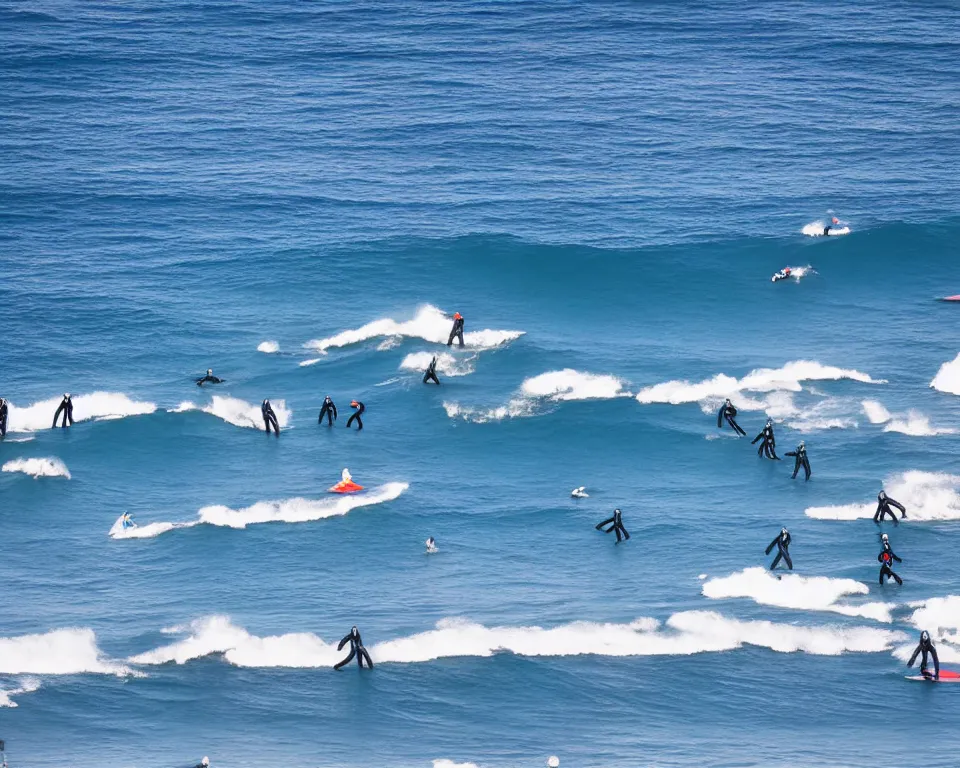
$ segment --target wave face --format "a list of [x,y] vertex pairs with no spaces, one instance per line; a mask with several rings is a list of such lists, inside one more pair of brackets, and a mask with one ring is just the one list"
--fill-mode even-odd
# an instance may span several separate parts
[[[374,663],[422,663],[452,657],[489,657],[504,651],[527,657],[561,657],[589,655],[620,657],[693,654],[734,650],[748,644],[784,653],[801,652],[817,655],[838,655],[848,652],[874,653],[890,649],[893,643],[904,638],[902,633],[866,627],[807,627],[763,621],[740,621],[709,611],[688,611],[672,615],[663,627],[654,619],[642,618],[628,624],[576,622],[545,629],[540,627],[489,627],[462,619],[443,619],[431,630],[367,646]],[[212,655],[221,655],[228,663],[242,667],[287,667],[316,668],[331,667],[346,655],[336,649],[336,640],[329,643],[311,633],[295,633],[260,638],[235,625],[225,616],[215,616],[197,620],[184,629],[190,634],[182,640],[128,659],[129,663],[144,665],[186,662]]]
[[[419,309],[413,319],[405,321],[397,321],[391,318],[385,318],[373,321],[357,329],[347,330],[328,338],[313,340],[306,343],[304,347],[322,352],[332,348],[339,348],[382,337],[395,337],[418,338],[437,344],[446,344],[452,325],[452,318],[435,306],[427,305]],[[464,332],[464,343],[467,348],[478,350],[492,349],[514,340],[523,335],[523,331],[485,329]],[[468,317],[465,325],[468,329],[470,321]]]
[[869,594],[869,588],[864,584],[851,579],[820,577],[806,577],[791,573],[775,574],[761,567],[752,567],[726,577],[709,579],[703,586],[702,593],[710,599],[738,598],[749,598],[760,604],[792,609],[836,612],[847,616],[867,618],[890,624],[893,604],[875,603],[856,605],[838,602],[844,597]]
[[911,436],[935,436],[949,434],[955,434],[958,430],[951,428],[938,428],[931,425],[928,417],[915,410],[910,410],[905,414],[897,416],[893,415],[880,403],[874,400],[863,400],[862,405],[863,411],[872,424],[884,424],[883,432],[895,432]]
[[957,357],[950,361],[943,363],[939,369],[937,374],[931,382],[930,387],[944,393],[956,395],[960,395],[960,352]]
[[20,472],[36,478],[45,477],[62,477],[70,480],[71,475],[65,464],[59,458],[50,457],[46,458],[20,458],[9,461],[2,465],[2,471],[13,473]]
[[[699,403],[705,412],[716,410],[726,397],[732,399],[739,410],[765,410],[773,419],[796,414],[792,401],[784,393],[803,391],[803,382],[847,379],[861,383],[874,384],[887,383],[856,370],[824,365],[818,362],[801,360],[788,363],[777,369],[762,368],[752,371],[740,379],[722,373],[702,381],[672,380],[641,389],[635,398],[642,404],[662,403],[675,405],[691,403]],[[745,393],[774,393],[779,396],[756,399]]]
[[[100,391],[89,394],[72,396],[74,409],[73,414],[75,422],[94,420],[108,420],[153,413],[156,409],[155,403],[132,400],[126,394]],[[63,397],[59,396],[23,408],[9,404],[8,427],[9,432],[28,432],[52,428],[53,417]]]
[[68,675],[86,673],[124,675],[132,671],[126,666],[106,658],[98,648],[94,631],[85,629],[58,629],[42,634],[33,634],[0,639],[0,674]]
[[[475,357],[463,358],[457,358],[452,354],[443,352],[436,354],[437,360],[436,370],[440,374],[451,377],[465,376],[475,371]],[[432,352],[418,352],[406,355],[400,365],[401,369],[422,373],[426,370],[434,356]]]
[[[202,406],[186,401],[171,411],[177,413],[198,410],[216,416],[224,421],[235,426],[255,429],[263,431],[264,427],[260,404],[252,404],[237,398],[214,395],[209,405]],[[287,408],[285,400],[271,400],[271,405],[277,417],[278,424],[282,429],[287,427],[293,412]]]
[[[907,508],[907,518],[904,522],[952,520],[960,519],[960,476],[913,470],[886,479],[883,486],[888,495],[900,502]],[[805,514],[811,518],[834,520],[850,520],[872,518],[876,510],[877,502],[873,500],[868,503],[852,503],[844,505],[806,508]]]

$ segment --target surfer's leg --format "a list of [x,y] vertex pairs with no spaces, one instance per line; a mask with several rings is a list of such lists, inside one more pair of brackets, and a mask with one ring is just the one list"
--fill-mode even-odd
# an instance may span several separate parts
[[795,462],[794,470],[792,475],[792,479],[796,479],[798,473],[802,465],[799,457]]
[[891,570],[890,575],[894,578],[898,585],[902,585],[903,581],[900,576]]
[[614,525],[612,530],[615,531],[617,539],[617,543],[621,543],[623,536],[622,538],[621,530],[620,526]]
[[777,566],[781,560],[783,553],[779,551],[778,552],[775,558],[772,562],[770,566],[770,570],[774,570]]
[[372,669],[373,665],[372,661],[366,649],[361,646],[359,653],[363,658],[367,665],[368,669]]
[[785,549],[782,554],[783,554],[783,558],[789,569],[789,570],[793,570],[792,560],[788,552]]
[[807,458],[803,458],[803,466],[805,473],[805,480],[808,481],[811,475],[811,470],[809,462]]
[[464,337],[462,328],[460,328],[457,333],[458,341],[458,346],[463,349],[464,346]]
[[619,527],[619,531],[621,531],[625,540],[629,540],[630,539],[630,535],[629,533],[622,524]]
[[358,414],[354,413],[348,418],[347,424],[346,422],[346,427],[349,428],[351,427],[354,420],[357,419],[357,415]]
[[335,665],[333,669],[338,670],[349,663],[353,659],[356,653],[355,649],[351,647],[349,655],[343,660]]

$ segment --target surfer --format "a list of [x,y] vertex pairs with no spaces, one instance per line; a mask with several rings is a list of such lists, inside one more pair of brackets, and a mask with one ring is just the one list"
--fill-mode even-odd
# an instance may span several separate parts
[[7,429],[8,410],[8,406],[7,402],[4,398],[0,398],[0,438],[5,437]]
[[439,552],[435,540],[433,537],[428,537],[425,543],[426,547],[426,553],[430,554]]
[[322,423],[324,416],[326,416],[328,420],[328,426],[332,426],[333,422],[338,418],[337,408],[328,394],[324,399],[318,418],[318,424]]
[[361,637],[357,627],[353,626],[349,634],[344,637],[337,646],[337,651],[342,650],[343,646],[349,642],[350,646],[350,651],[348,656],[343,660],[334,666],[334,670],[339,670],[348,663],[356,656],[357,658],[358,667],[362,670],[364,659],[368,666],[371,670],[373,665],[369,655],[362,643]]
[[829,224],[824,227],[823,234],[825,236],[829,235],[832,228],[840,224],[838,217],[832,217],[831,224]]
[[922,676],[929,678],[930,674],[927,668],[928,660],[928,654],[932,657],[934,665],[934,671],[933,680],[939,680],[940,672],[938,655],[936,649],[931,640],[928,632],[925,630],[921,632],[919,644],[912,654],[908,662],[908,668],[913,666],[916,660],[918,655],[922,654],[920,666],[920,672]]
[[887,496],[885,491],[881,490],[878,495],[878,505],[873,519],[875,523],[881,523],[888,513],[896,526],[900,523],[891,507],[899,509],[901,513],[901,519],[906,519],[906,514],[905,507],[895,500]]
[[792,477],[795,480],[801,467],[805,470],[805,480],[808,481],[811,475],[811,469],[807,455],[804,441],[800,441],[795,451],[785,453],[786,456],[795,458],[795,465]]
[[431,361],[423,376],[423,383],[425,384],[431,381],[440,386],[440,382],[437,376],[436,371],[437,357],[433,356]]
[[893,551],[889,543],[888,537],[885,533],[881,536],[883,544],[883,548],[877,559],[881,563],[881,567],[879,577],[879,583],[883,585],[885,577],[892,578],[896,581],[898,585],[902,585],[903,582],[900,576],[893,571],[891,566],[893,561],[902,563],[902,560]]
[[72,426],[74,422],[73,413],[73,406],[70,394],[65,393],[61,402],[56,410],[53,422],[53,428],[57,427],[57,423],[61,413],[63,414],[62,427]]
[[738,412],[728,397],[719,410],[717,422],[718,428],[722,428],[722,423],[724,418],[739,436],[746,436],[745,432],[735,420]]
[[261,406],[261,411],[267,434],[269,434],[272,427],[278,437],[280,432],[278,421],[275,413],[273,410],[269,400],[264,399]]
[[120,522],[122,530],[126,530],[130,528],[136,528],[137,526],[132,517],[129,513],[125,512],[121,516]]
[[201,386],[205,383],[219,384],[225,382],[220,377],[214,376],[211,369],[207,369],[206,375],[195,381],[198,386]]
[[351,405],[355,410],[348,419],[345,427],[350,428],[354,420],[356,420],[358,427],[358,431],[363,430],[363,423],[361,417],[365,410],[365,405],[361,402],[356,400],[352,400]]
[[[617,538],[617,544],[624,540],[630,540],[630,535],[623,525],[621,514],[621,509],[616,508],[612,517],[596,525],[596,530],[603,530],[604,533],[616,532]],[[610,527],[605,530],[602,528],[610,523]]]
[[455,338],[458,339],[458,346],[463,349],[464,345],[464,338],[463,334],[464,320],[462,316],[458,311],[454,315],[454,322],[448,339],[447,346],[451,346]]
[[791,536],[786,527],[783,527],[777,537],[766,548],[765,552],[768,556],[776,545],[778,553],[770,566],[770,570],[774,570],[782,559],[786,564],[790,570],[793,570],[792,560],[789,554],[788,549],[791,542]]
[[772,280],[774,282],[786,279],[790,277],[792,271],[790,267],[785,267],[773,275]]
[[759,441],[762,441],[758,450],[758,456],[763,456],[775,460],[780,460],[775,451],[775,439],[773,431],[773,420],[768,418],[764,427],[751,444],[755,444]]
[[201,760],[194,768],[209,768],[210,762],[209,757],[204,756]]
[[581,486],[572,490],[570,495],[574,498],[588,498],[589,496],[585,490],[585,486]]

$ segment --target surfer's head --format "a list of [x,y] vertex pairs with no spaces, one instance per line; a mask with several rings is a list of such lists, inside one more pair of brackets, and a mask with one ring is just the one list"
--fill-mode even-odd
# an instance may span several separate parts
[[888,543],[888,534],[884,533],[881,536],[881,538],[884,543]]
[[878,495],[878,499],[881,501],[885,500],[887,497],[885,491],[881,490]]
[[207,369],[207,375],[212,375],[212,369]]
[[68,393],[64,393],[64,398],[65,400],[69,400],[70,398],[70,394]]
[[781,530],[781,535],[786,535],[788,534],[788,530],[786,527],[782,527]]
[[461,314],[458,312],[456,312],[454,316],[455,321],[456,320],[460,320],[463,319]]
[[837,224],[839,224],[839,221],[837,217],[832,217],[832,223],[836,225]]
[[351,635],[355,637],[359,636],[359,632],[357,626],[353,626],[351,629]]
[[930,637],[929,633],[925,630],[921,631],[920,639],[921,643],[926,644],[930,644]]

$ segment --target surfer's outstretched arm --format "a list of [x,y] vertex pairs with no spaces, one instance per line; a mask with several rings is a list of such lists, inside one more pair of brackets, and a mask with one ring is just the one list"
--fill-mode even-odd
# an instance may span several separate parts
[[[903,518],[906,516],[906,511],[904,506],[895,500],[891,499],[887,496],[887,502],[891,505],[897,508],[901,513]],[[891,512],[891,516],[895,518]]]
[[357,652],[355,648],[351,645],[350,651],[347,657],[341,661],[337,663],[334,667],[335,670],[338,670],[349,663],[355,657]]
[[907,663],[908,668],[913,667],[914,663],[921,652],[923,647],[923,643],[922,642],[917,645]]
[[596,530],[601,530],[607,525],[615,522],[615,516],[603,521],[595,526]]
[[765,431],[761,431],[751,442],[752,445],[755,444],[761,440],[765,438]]
[[780,537],[779,538],[779,534],[765,549],[765,554],[768,555],[772,552],[773,548],[777,545]]

